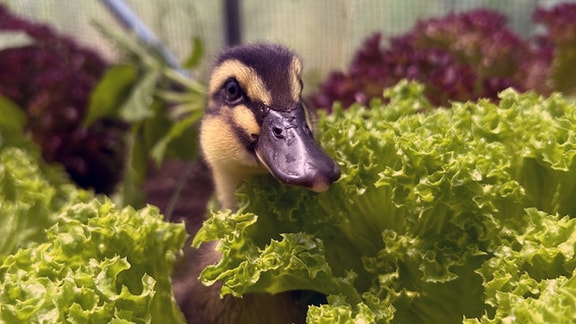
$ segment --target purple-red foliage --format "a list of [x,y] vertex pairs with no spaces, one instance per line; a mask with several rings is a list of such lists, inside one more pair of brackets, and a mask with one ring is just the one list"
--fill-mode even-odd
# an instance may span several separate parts
[[[506,17],[495,11],[481,9],[468,12],[448,15],[419,22],[406,34],[390,39],[388,47],[381,46],[381,35],[377,33],[366,40],[354,56],[348,72],[335,72],[329,75],[321,87],[320,91],[310,98],[314,106],[327,108],[331,107],[334,101],[340,101],[345,107],[355,102],[366,104],[372,98],[382,96],[383,89],[392,86],[402,79],[417,80],[426,86],[425,95],[436,106],[446,105],[450,101],[464,101],[485,98],[497,100],[497,93],[510,86],[520,91],[532,89],[545,93],[551,92],[548,81],[552,54],[550,43],[544,36],[533,40],[523,40],[508,28]],[[554,21],[554,13],[547,14],[540,15]]]
[[539,8],[534,11],[533,17],[533,21],[543,25],[546,27],[547,31],[545,38],[548,39],[550,43],[557,45],[567,43],[576,43],[576,4],[572,3],[564,3],[550,8]]
[[576,95],[576,71],[574,67],[576,64],[576,3],[564,3],[548,9],[542,8],[536,9],[533,15],[533,20],[546,28],[547,33],[543,35],[536,35],[535,40],[538,44],[541,55],[550,57],[551,64],[547,71],[550,76],[547,85],[554,90],[573,96]]
[[0,94],[9,98],[25,110],[28,118],[27,127],[33,138],[41,147],[43,156],[48,161],[62,163],[73,180],[83,187],[89,187],[98,192],[110,192],[119,178],[122,167],[123,132],[124,126],[112,121],[101,121],[88,128],[83,127],[82,123],[88,108],[90,92],[108,67],[106,62],[93,51],[78,46],[72,39],[58,34],[47,26],[31,22],[13,15],[6,7],[0,5],[0,31],[17,31],[25,33],[35,42],[31,45],[0,50]]

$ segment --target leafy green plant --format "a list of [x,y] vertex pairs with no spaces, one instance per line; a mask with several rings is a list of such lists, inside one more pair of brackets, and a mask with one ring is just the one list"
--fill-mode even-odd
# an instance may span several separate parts
[[131,208],[118,209],[109,201],[92,200],[87,203],[76,203],[63,210],[58,216],[57,224],[48,230],[48,241],[21,250],[5,258],[0,267],[0,292],[0,319],[7,323],[24,322],[51,323],[74,322],[110,322],[114,320],[126,323],[166,322],[184,322],[172,295],[171,275],[176,256],[179,252],[186,234],[183,225],[165,223],[156,208],[150,207],[137,211]]
[[[28,36],[16,41],[13,46],[0,50],[0,67],[4,72],[0,78],[0,94],[8,98],[26,112],[26,128],[41,147],[43,157],[48,161],[61,163],[77,184],[100,193],[110,194],[117,192],[117,200],[127,204],[142,205],[144,200],[138,188],[145,177],[150,159],[158,164],[166,157],[175,157],[188,160],[197,158],[196,131],[193,125],[200,119],[204,105],[204,86],[179,70],[169,67],[157,49],[138,41],[134,36],[96,26],[125,54],[122,63],[110,66],[93,51],[79,46],[70,38],[57,33],[48,26],[32,22],[15,16],[5,6],[0,6],[0,28],[5,36]],[[192,55],[182,64],[191,71],[200,64],[203,54],[202,41],[194,38]]]
[[4,256],[14,253],[18,249],[39,241],[46,239],[45,229],[55,223],[59,212],[73,201],[84,202],[91,197],[90,193],[78,189],[72,184],[61,166],[45,164],[42,160],[40,149],[23,135],[26,122],[26,115],[18,106],[2,97],[0,104],[0,206],[1,213],[0,239],[0,261]]
[[[131,35],[125,35],[98,25],[99,30],[111,40],[124,54],[124,63],[113,66],[106,73],[92,94],[88,113],[84,122],[87,126],[102,118],[109,118],[122,120],[130,125],[126,166],[126,170],[115,198],[124,205],[141,205],[144,200],[138,188],[146,176],[150,159],[158,165],[167,157],[191,160],[198,157],[196,125],[203,113],[205,98],[204,86],[189,75],[185,75],[183,71],[168,66],[156,49],[141,43]],[[184,62],[185,68],[193,69],[200,63],[203,52],[202,41],[194,38],[192,55]]]
[[41,157],[39,148],[24,134],[25,117],[21,109],[7,101],[0,101],[0,189],[0,309],[0,323],[120,322],[127,323],[165,322],[176,323],[184,321],[172,294],[171,275],[176,258],[180,253],[187,234],[183,224],[172,224],[164,221],[157,208],[151,206],[138,210],[129,207],[121,209],[107,199],[77,188],[69,179],[61,166],[47,164]]
[[121,177],[124,157],[124,137],[126,126],[118,120],[105,119],[97,120],[88,127],[81,123],[86,115],[90,94],[98,81],[102,76],[108,65],[95,51],[78,45],[72,38],[60,34],[48,26],[18,17],[0,3],[0,36],[7,36],[20,41],[9,42],[10,46],[0,43],[0,95],[8,98],[24,111],[26,119],[25,127],[36,143],[40,145],[43,158],[50,162],[59,162],[75,182],[85,188],[89,188],[99,193],[110,194]]
[[[77,188],[59,165],[47,164],[42,157],[46,147],[37,147],[28,137],[36,138],[38,129],[31,128],[30,107],[21,108],[18,99],[28,99],[26,89],[8,82],[0,85],[0,93],[15,95],[10,98],[0,96],[0,234],[4,238],[0,243],[0,323],[28,322],[55,323],[69,322],[176,323],[185,321],[173,297],[171,277],[174,265],[186,238],[185,225],[166,223],[157,208],[149,206],[138,210],[131,207],[120,208],[108,198]],[[70,39],[55,36],[50,28],[28,22],[12,16],[0,5],[0,27],[23,29],[35,40],[19,45],[27,47],[0,51],[9,59],[2,62],[12,69],[38,68],[38,75],[27,73],[8,75],[24,84],[28,82],[42,90],[41,107],[33,111],[41,113],[36,120],[66,124],[64,132],[48,127],[39,129],[55,136],[42,139],[60,138],[69,133],[85,135],[86,130],[95,129],[102,131],[103,121],[112,121],[130,125],[130,153],[121,203],[139,203],[135,188],[144,177],[148,159],[160,160],[170,154],[191,158],[196,157],[193,124],[201,114],[203,91],[199,84],[166,68],[154,53],[127,41],[138,61],[110,67],[92,92],[87,90],[95,83],[92,75],[84,77],[84,63],[103,63],[75,47]],[[42,92],[47,83],[54,78],[65,83],[78,81],[78,91],[67,96],[57,92]],[[115,172],[123,169],[124,151],[120,149],[121,159],[111,167]],[[73,121],[57,119],[62,111],[75,113]],[[106,141],[108,133],[100,133],[95,139]],[[89,141],[83,142],[88,150],[94,148]],[[191,58],[187,64],[195,64],[200,58]],[[63,59],[53,66],[49,63],[59,58]],[[57,105],[71,101],[78,105]],[[121,134],[112,133],[122,138],[125,128],[121,128]],[[89,132],[86,138],[93,139],[95,135]],[[183,86],[191,92],[178,91]],[[76,141],[71,136],[69,144]]]
[[390,322],[481,322],[504,321],[512,316],[527,322],[549,321],[562,322],[572,318],[575,293],[576,204],[573,198],[576,193],[576,109],[558,94],[545,99],[534,93],[519,94],[509,89],[501,94],[499,104],[484,100],[474,103],[454,103],[449,110],[437,110],[423,97],[423,85],[403,82],[385,92],[387,104],[374,99],[369,109],[355,104],[346,111],[337,105],[332,113],[319,119],[322,146],[341,164],[342,178],[325,193],[317,194],[301,189],[280,185],[269,176],[259,177],[245,184],[237,193],[242,206],[239,212],[215,211],[194,239],[194,246],[218,239],[223,261],[205,269],[200,278],[207,284],[222,281],[222,294],[242,295],[253,292],[275,293],[290,290],[311,290],[327,296],[328,303],[309,307],[308,323]]

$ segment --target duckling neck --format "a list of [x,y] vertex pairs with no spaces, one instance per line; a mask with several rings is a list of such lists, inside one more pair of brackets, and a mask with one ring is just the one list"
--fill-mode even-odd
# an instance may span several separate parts
[[235,196],[235,192],[240,183],[249,177],[253,175],[265,172],[265,169],[257,167],[243,167],[237,166],[232,168],[222,167],[213,170],[213,175],[216,195],[219,205],[223,209],[237,210],[237,201]]
[[216,196],[219,204],[222,209],[228,209],[235,210],[237,207],[237,203],[235,195],[235,190],[240,183],[240,182],[244,180],[244,177],[237,175],[224,175],[220,173],[214,173],[214,181]]

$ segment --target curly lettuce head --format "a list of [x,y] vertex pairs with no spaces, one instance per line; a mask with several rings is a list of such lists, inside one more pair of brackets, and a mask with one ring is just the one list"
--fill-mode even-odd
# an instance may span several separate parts
[[185,322],[175,302],[172,291],[171,276],[176,256],[181,251],[186,235],[184,225],[165,222],[157,209],[152,207],[136,210],[129,208],[120,209],[107,199],[100,199],[88,192],[79,189],[69,182],[62,168],[42,161],[38,148],[23,135],[22,118],[18,118],[20,110],[5,103],[0,99],[0,323],[144,323]]
[[88,200],[92,196],[86,191],[77,189],[68,179],[66,174],[61,166],[47,164],[42,160],[39,148],[28,138],[24,134],[24,127],[26,118],[22,110],[7,99],[0,96],[0,238],[0,259],[31,243],[46,239],[45,229],[54,224],[58,212],[72,201],[83,202]]
[[[345,111],[336,107],[333,114],[320,117],[321,144],[340,164],[343,176],[327,193],[319,194],[279,184],[269,177],[254,178],[238,191],[242,207],[238,213],[215,212],[196,236],[194,245],[217,239],[223,255],[221,263],[206,268],[201,277],[206,284],[222,281],[222,293],[238,295],[253,292],[275,293],[295,289],[311,290],[327,295],[327,303],[308,308],[308,323],[384,322],[434,322],[489,321],[515,315],[514,303],[522,300],[526,309],[538,310],[524,315],[539,319],[537,311],[565,316],[567,312],[558,306],[576,302],[572,289],[576,260],[574,256],[576,199],[576,109],[557,94],[545,100],[532,93],[520,94],[510,90],[501,93],[501,102],[455,103],[448,109],[430,110],[419,84],[404,82],[386,92],[389,103],[373,102],[369,110],[356,105]],[[560,296],[552,300],[544,298],[551,286]]]
[[183,322],[183,318],[173,298],[171,280],[172,269],[186,235],[183,225],[164,222],[158,210],[152,207],[136,210],[129,208],[119,209],[109,200],[100,201],[95,199],[89,202],[73,204],[62,211],[56,224],[47,231],[47,242],[32,245],[6,257],[0,266],[0,321],[10,323],[53,323],[72,322],[117,323]]

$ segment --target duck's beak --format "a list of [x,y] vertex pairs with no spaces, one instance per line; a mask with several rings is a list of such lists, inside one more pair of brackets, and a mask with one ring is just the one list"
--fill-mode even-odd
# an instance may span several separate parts
[[306,123],[306,118],[303,109],[294,109],[287,111],[269,110],[263,119],[261,132],[255,147],[256,155],[259,161],[276,179],[287,184],[305,187],[316,192],[326,191],[333,182],[340,178],[340,169],[335,161],[324,152],[314,139],[312,134]]

